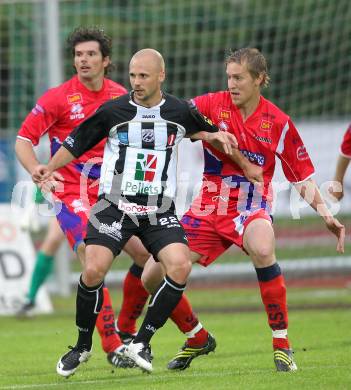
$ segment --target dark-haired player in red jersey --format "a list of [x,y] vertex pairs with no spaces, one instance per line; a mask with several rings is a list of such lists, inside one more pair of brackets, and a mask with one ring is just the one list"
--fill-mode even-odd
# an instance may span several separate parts
[[[207,267],[234,243],[250,256],[256,270],[262,299],[267,315],[273,338],[274,361],[278,371],[293,371],[297,369],[287,335],[288,315],[285,281],[275,255],[275,246],[271,215],[272,193],[271,183],[275,167],[275,157],[280,159],[286,177],[294,186],[301,195],[322,218],[328,228],[337,238],[337,251],[343,253],[345,229],[329,212],[312,177],[314,168],[304,145],[290,117],[261,95],[261,88],[267,85],[269,80],[265,58],[256,48],[244,48],[229,54],[226,60],[226,70],[228,81],[228,91],[212,93],[194,98],[193,101],[199,111],[213,121],[220,129],[233,133],[238,141],[240,151],[252,162],[263,169],[263,183],[255,184],[248,181],[240,168],[223,154],[204,142],[204,155],[205,165],[202,188],[200,194],[194,201],[190,209],[182,218],[182,224],[186,231],[193,260]],[[194,357],[213,351],[215,347],[211,336],[207,335],[207,343],[195,348],[194,339],[202,332],[202,340],[207,333],[195,317],[189,305],[183,304],[183,313],[179,312],[176,322],[185,323],[187,318],[193,318],[194,329],[187,332],[188,339],[180,351],[168,365],[168,369],[186,369]],[[146,265],[142,279],[148,290],[152,292],[162,276],[162,268],[151,258]]]
[[[122,86],[104,77],[105,73],[111,65],[111,40],[103,31],[97,28],[78,28],[72,32],[68,39],[69,48],[72,54],[77,74],[67,81],[57,87],[50,89],[42,96],[38,100],[35,106],[24,121],[19,131],[16,143],[16,153],[19,160],[31,175],[39,163],[32,148],[39,143],[41,137],[47,133],[50,139],[51,155],[55,154],[69,133],[85,119],[92,115],[101,104],[111,99],[117,98],[128,91]],[[64,178],[64,191],[57,189],[54,193],[54,203],[59,223],[71,246],[76,251],[81,263],[85,258],[85,247],[84,240],[90,207],[96,202],[99,177],[105,141],[101,141],[98,145],[70,164],[59,171]],[[108,360],[112,365],[121,367],[130,365],[128,361],[120,352],[124,347],[114,328],[114,315],[108,290],[104,287],[104,300],[103,307],[98,318],[97,325],[101,338],[103,350],[107,353]],[[95,158],[98,163],[90,167],[88,175],[84,178],[82,171],[85,162]],[[84,181],[84,188],[80,186]],[[133,279],[133,274],[128,277]]]
[[334,181],[340,183],[341,187],[336,192],[336,189],[330,191],[332,195],[336,197],[336,199],[341,200],[344,195],[344,177],[348,168],[350,162],[351,156],[351,126],[350,124],[344,135],[340,148],[340,153],[337,160],[335,173],[334,177]]

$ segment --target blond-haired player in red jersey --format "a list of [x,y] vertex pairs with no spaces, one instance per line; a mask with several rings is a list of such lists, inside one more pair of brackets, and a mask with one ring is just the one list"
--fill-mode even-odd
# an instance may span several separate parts
[[[31,174],[39,164],[32,146],[37,145],[43,135],[48,134],[51,148],[51,155],[55,154],[69,133],[85,119],[92,115],[102,103],[118,97],[128,92],[123,86],[105,77],[105,73],[111,65],[111,40],[100,28],[78,28],[71,33],[68,39],[68,45],[73,57],[73,64],[77,74],[67,81],[56,87],[50,89],[39,98],[35,106],[25,119],[18,133],[16,144],[16,153],[19,160],[27,171]],[[72,248],[77,254],[82,263],[85,258],[85,246],[84,241],[90,208],[96,201],[99,177],[105,140],[58,172],[64,177],[64,190],[57,188],[54,192],[54,204],[58,221]],[[114,316],[108,290],[104,287],[104,300],[97,324],[101,338],[102,346],[107,355],[108,360],[112,365],[122,367],[129,366],[130,362],[120,352],[125,348],[114,328]],[[90,166],[88,172],[84,167],[85,162],[94,160],[96,164]]]
[[[272,330],[274,361],[278,371],[293,371],[297,369],[288,337],[288,314],[285,281],[275,255],[275,241],[271,215],[272,193],[272,179],[275,168],[275,158],[279,157],[285,175],[301,195],[322,218],[328,228],[337,238],[337,251],[342,253],[344,249],[345,228],[328,210],[312,177],[315,171],[307,151],[291,118],[271,102],[261,95],[261,89],[268,84],[269,79],[265,57],[256,48],[245,48],[230,53],[226,59],[226,71],[228,83],[228,91],[212,93],[194,98],[193,101],[199,111],[210,119],[222,130],[231,132],[237,138],[240,151],[252,162],[263,169],[263,183],[254,184],[245,177],[243,171],[231,160],[204,142],[205,165],[202,189],[189,210],[182,218],[182,224],[187,234],[193,262],[208,266],[234,243],[250,256],[256,271],[263,303],[267,314],[269,326]],[[186,369],[194,358],[212,351],[215,347],[214,340],[195,318],[194,328],[187,332],[188,337],[187,341],[180,351],[168,365],[168,369]],[[162,268],[151,258],[146,265],[142,279],[148,290],[152,292],[162,276]],[[207,335],[207,343],[197,348],[188,342],[201,333]],[[187,318],[194,318],[190,305],[183,305],[183,324]],[[179,312],[176,322],[182,322]]]

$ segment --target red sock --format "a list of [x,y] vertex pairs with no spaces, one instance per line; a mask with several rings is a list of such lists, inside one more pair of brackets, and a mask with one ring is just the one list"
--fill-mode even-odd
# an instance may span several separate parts
[[[184,293],[181,299],[176,307],[172,312],[170,317],[178,327],[180,331],[188,335],[187,344],[192,347],[201,347],[207,343],[208,337],[208,332],[204,329],[200,323],[196,315],[193,311],[190,303],[188,299]],[[193,335],[189,335],[197,326],[200,329]]]
[[109,291],[106,287],[103,288],[104,298],[102,308],[97,318],[96,325],[101,338],[101,344],[103,349],[106,353],[113,352],[117,348],[122,345],[122,343],[116,331],[115,326],[115,319],[110,296]]
[[123,332],[134,334],[137,332],[136,325],[136,321],[141,314],[148,298],[149,294],[144,288],[141,281],[140,277],[133,274],[129,271],[126,276],[124,281],[123,290],[123,300],[121,310],[118,317],[117,324],[118,329]]
[[[268,281],[259,281],[262,300],[268,317],[268,322],[272,331],[286,331],[288,327],[288,313],[286,295],[286,289],[284,277],[281,274]],[[273,349],[281,348],[288,349],[289,347],[289,342],[287,337],[282,336],[278,337],[273,337]]]

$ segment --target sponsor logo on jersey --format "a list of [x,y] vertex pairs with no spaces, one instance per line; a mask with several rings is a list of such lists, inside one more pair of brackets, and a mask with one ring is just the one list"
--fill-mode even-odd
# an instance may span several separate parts
[[228,131],[229,127],[229,126],[226,122],[222,120],[222,121],[219,122],[218,126],[220,130],[224,131]]
[[156,118],[156,116],[152,114],[143,114],[142,117],[142,119],[152,119]]
[[219,119],[228,120],[230,119],[231,115],[230,111],[225,110],[221,110],[219,114]]
[[297,159],[300,161],[308,160],[309,158],[307,151],[304,145],[303,145],[297,148]]
[[135,169],[135,173],[134,178],[135,180],[152,182],[154,178],[157,166],[157,156],[153,154],[149,154],[139,153],[137,155],[137,159]]
[[111,224],[113,225],[104,224],[102,223],[99,228],[99,233],[105,234],[114,239],[118,241],[120,241],[122,238],[122,234],[120,230],[122,229],[122,225],[120,222],[116,222],[116,221]]
[[259,141],[262,142],[270,144],[272,143],[272,139],[269,138],[256,135],[255,134],[254,138]]
[[142,138],[143,142],[150,143],[154,142],[155,140],[154,130],[152,129],[142,129]]
[[75,104],[73,104],[71,108],[71,113],[70,118],[71,120],[78,119],[82,119],[86,116],[85,115],[82,111],[83,111],[83,106],[79,103]]
[[124,202],[120,199],[118,205],[119,210],[120,210],[128,214],[137,215],[146,215],[149,213],[153,213],[157,211],[159,207],[155,206],[151,206],[139,205],[135,203],[128,203]]
[[174,134],[170,134],[168,137],[167,142],[167,146],[173,146],[176,138],[176,135]]
[[89,210],[83,205],[83,201],[80,199],[75,199],[71,204],[71,205],[73,208],[74,213],[78,213],[83,211],[84,212]]
[[126,146],[129,142],[128,137],[128,133],[126,132],[118,132],[118,137],[119,141],[123,144],[126,144]]
[[270,131],[272,129],[273,125],[273,123],[267,120],[262,119],[261,122],[260,128],[263,130],[268,131]]
[[252,162],[258,164],[259,166],[263,166],[265,163],[265,156],[261,154],[256,152],[252,152],[247,150],[240,150],[242,154]]
[[73,147],[74,143],[74,139],[70,136],[68,136],[65,140],[66,143],[71,147]]
[[68,95],[67,96],[67,102],[70,104],[78,103],[82,103],[83,101],[83,99],[81,93],[74,93],[76,94]]
[[45,111],[43,107],[42,107],[38,104],[37,103],[33,109],[32,108],[32,113],[35,115],[37,115],[41,113],[44,114]]

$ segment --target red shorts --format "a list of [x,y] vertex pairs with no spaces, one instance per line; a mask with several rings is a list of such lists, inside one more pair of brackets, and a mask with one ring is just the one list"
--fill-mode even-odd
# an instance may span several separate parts
[[[265,209],[256,204],[252,204],[247,209],[238,211],[238,197],[224,197],[212,192],[208,192],[204,186],[199,196],[195,199],[190,208],[184,215],[181,222],[186,232],[191,251],[201,254],[202,256],[198,263],[206,267],[215,260],[233,244],[245,251],[243,247],[243,236],[246,227],[253,219],[262,218],[272,222],[269,212]],[[202,211],[207,210],[207,212]]]

